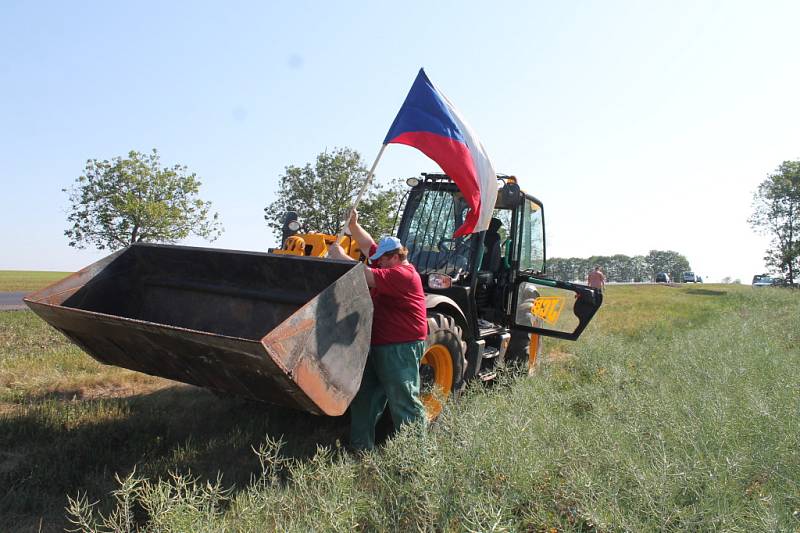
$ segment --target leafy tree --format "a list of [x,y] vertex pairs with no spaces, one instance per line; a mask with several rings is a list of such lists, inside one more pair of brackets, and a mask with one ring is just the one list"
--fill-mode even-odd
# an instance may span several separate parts
[[653,280],[656,278],[650,276],[647,267],[646,257],[639,255],[630,258],[630,268],[633,281],[640,282]]
[[[305,231],[315,231],[335,235],[340,231],[345,216],[366,179],[367,171],[358,152],[347,147],[319,153],[314,164],[307,163],[304,167],[287,166],[283,175],[279,177],[280,182],[276,200],[266,206],[264,218],[279,239],[283,223],[283,215],[288,211],[296,211]],[[358,207],[360,224],[375,238],[392,230],[395,214],[401,197],[399,186],[383,186],[374,180],[364,195]]]
[[649,269],[650,279],[654,279],[656,274],[660,272],[664,272],[669,273],[671,278],[676,281],[680,279],[682,272],[691,270],[690,264],[686,257],[677,252],[669,250],[665,251],[655,250],[651,250],[645,258],[645,261]]
[[765,263],[783,273],[788,283],[792,283],[800,270],[800,160],[796,161],[785,161],[759,185],[753,200],[753,212],[748,221],[757,232],[773,237],[764,257]]
[[61,189],[69,195],[70,204],[67,221],[72,225],[64,233],[72,247],[81,248],[91,245],[101,250],[115,250],[137,242],[173,243],[192,234],[214,241],[222,231],[217,212],[210,216],[210,202],[204,202],[197,197],[201,183],[194,173],[188,174],[185,166],[162,167],[157,149],[147,155],[131,150],[126,158],[116,157],[111,160],[88,159],[83,173],[69,189]]
[[589,260],[580,258],[548,258],[547,263],[547,272],[549,276],[559,280],[566,281],[585,280],[588,271]]

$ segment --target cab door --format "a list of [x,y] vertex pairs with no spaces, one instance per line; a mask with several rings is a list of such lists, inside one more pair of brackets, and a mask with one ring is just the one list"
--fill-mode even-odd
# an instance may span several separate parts
[[525,194],[515,217],[514,231],[515,241],[513,263],[517,268],[510,293],[506,295],[506,319],[517,329],[541,335],[571,340],[577,340],[602,304],[603,297],[602,292],[584,285],[554,280],[545,277],[545,240],[543,207],[540,201]]
[[512,296],[511,308],[515,310],[512,322],[515,328],[537,334],[570,340],[577,340],[602,304],[603,297],[602,292],[584,285],[553,280],[538,276],[522,274],[517,278]]

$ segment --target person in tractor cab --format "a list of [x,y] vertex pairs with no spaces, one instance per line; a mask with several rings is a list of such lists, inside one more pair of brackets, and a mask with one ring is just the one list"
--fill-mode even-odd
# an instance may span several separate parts
[[499,231],[502,227],[502,223],[500,219],[493,217],[490,221],[489,227],[484,238],[484,247],[485,249],[481,265],[481,269],[487,271],[491,271],[496,274],[500,268],[502,257],[501,249],[502,245],[501,239]]
[[[426,420],[424,407],[420,400],[420,381],[419,366],[425,350],[424,341],[427,335],[427,319],[424,293],[420,277],[415,268],[407,259],[408,251],[396,237],[384,236],[377,244],[358,222],[358,214],[354,209],[348,223],[350,232],[364,254],[370,261],[370,266],[364,269],[374,308],[371,344],[360,388],[350,406],[351,416],[350,445],[357,450],[374,449],[376,425],[388,403],[395,430],[406,424],[418,424],[424,427]],[[337,243],[329,246],[328,258],[352,260]]]

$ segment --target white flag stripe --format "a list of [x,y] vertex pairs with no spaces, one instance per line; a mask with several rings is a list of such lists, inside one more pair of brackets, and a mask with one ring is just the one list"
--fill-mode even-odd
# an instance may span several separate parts
[[498,188],[496,173],[485,149],[475,133],[446,95],[439,91],[439,93],[445,101],[450,109],[454,120],[464,136],[465,143],[470,152],[477,175],[481,201],[479,216],[474,232],[484,231],[488,229],[496,201]]

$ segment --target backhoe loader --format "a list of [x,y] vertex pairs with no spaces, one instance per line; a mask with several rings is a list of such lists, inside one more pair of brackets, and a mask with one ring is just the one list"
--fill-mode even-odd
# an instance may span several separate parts
[[[231,394],[323,415],[343,415],[359,387],[368,352],[373,310],[361,262],[340,261],[323,257],[334,236],[298,231],[298,220],[287,217],[281,246],[267,253],[135,243],[23,299],[32,310],[98,361]],[[521,190],[514,176],[497,176],[500,184],[491,230],[456,238],[452,234],[463,223],[467,207],[456,185],[444,174],[426,174],[408,181],[410,187],[402,208],[397,236],[404,242],[425,286],[429,329],[426,352],[420,369],[426,391],[424,402],[431,418],[441,410],[440,399],[459,392],[468,379],[491,380],[502,362],[513,362],[533,370],[541,352],[541,335],[576,340],[602,303],[602,294],[586,286],[546,279],[543,203]],[[358,245],[345,237],[342,243],[351,256],[358,259]]]

